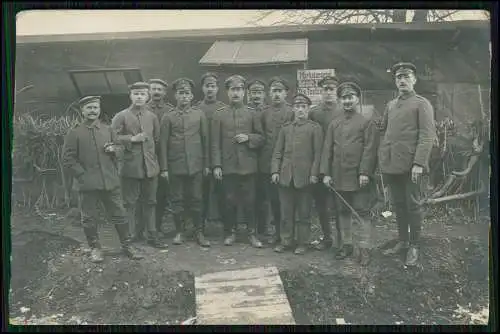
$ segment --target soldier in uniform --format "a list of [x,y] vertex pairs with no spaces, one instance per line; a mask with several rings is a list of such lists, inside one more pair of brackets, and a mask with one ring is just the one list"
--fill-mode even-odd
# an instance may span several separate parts
[[[203,216],[205,220],[212,221],[221,221],[222,201],[222,190],[218,183],[214,180],[213,176],[209,168],[210,164],[206,166],[208,174],[204,176],[203,185]],[[207,120],[209,130],[211,127],[211,121],[215,112],[226,105],[217,99],[217,95],[219,88],[218,79],[218,75],[211,72],[206,72],[201,78],[201,83],[204,99],[195,104],[195,106],[203,111]],[[210,132],[208,140],[210,141]],[[210,160],[210,153],[208,157]]]
[[83,117],[83,122],[71,130],[64,139],[63,156],[64,165],[78,180],[81,199],[81,219],[84,231],[88,244],[91,249],[91,262],[103,262],[103,257],[99,240],[97,222],[99,218],[99,201],[103,204],[107,214],[117,231],[122,246],[122,250],[129,258],[138,259],[144,258],[132,248],[123,205],[118,168],[116,157],[116,137],[110,127],[100,122],[99,117],[101,112],[99,96],[88,96],[80,99],[79,104]]
[[361,220],[358,224],[357,252],[356,257],[361,264],[366,266],[370,259],[369,248],[370,250],[371,223],[370,210],[372,206],[374,197],[373,178],[376,166],[378,145],[377,138],[377,131],[374,124],[360,113],[362,96],[360,87],[353,82],[345,82],[338,86],[337,94],[343,109],[343,114],[336,119],[330,124],[325,137],[320,168],[320,173],[324,176],[323,181],[326,186],[334,188],[338,194],[335,198],[338,212],[338,224],[340,228],[340,246],[337,253],[337,259],[343,259],[353,254],[352,221],[352,210],[341,200],[344,199],[359,215]]
[[[156,146],[159,140],[160,132],[160,127],[158,119],[154,113],[150,111],[147,102],[149,98],[150,90],[149,83],[137,82],[130,86],[130,93],[131,105],[127,108],[116,114],[112,121],[112,126],[117,135],[117,140],[124,145],[123,160],[123,165],[121,169],[123,195],[130,231],[137,241],[140,237],[137,233],[141,229],[136,229],[137,224],[145,224],[147,231],[147,244],[157,248],[163,248],[167,246],[161,242],[157,235],[155,216],[156,197],[158,183],[159,165],[156,153]],[[135,212],[137,204],[141,204],[142,219],[137,222]]]
[[262,80],[256,79],[251,81],[250,81],[247,87],[248,95],[249,99],[248,106],[253,109],[257,112],[261,112],[265,106],[266,93],[265,88],[266,90],[266,84]]
[[161,176],[170,182],[171,190],[171,200],[176,230],[176,234],[173,243],[178,245],[183,243],[183,236],[186,213],[190,213],[195,229],[195,239],[203,247],[209,247],[210,243],[204,238],[204,220],[202,209],[203,172],[207,175],[208,157],[209,150],[208,133],[208,124],[205,114],[199,108],[190,106],[193,96],[194,83],[190,79],[180,78],[173,83],[177,105],[171,112],[163,117],[161,124],[160,153],[160,162]]
[[239,207],[244,213],[247,220],[247,229],[250,243],[255,247],[259,248],[263,246],[256,236],[256,227],[254,214],[255,202],[255,175],[258,170],[257,150],[263,145],[264,136],[259,116],[244,105],[243,100],[245,93],[245,77],[234,75],[225,80],[225,85],[231,105],[222,108],[217,111],[212,121],[212,138],[211,142],[212,156],[211,161],[215,178],[223,183],[226,202],[223,211],[223,217],[225,237],[225,245],[232,245],[235,240],[235,229],[237,225],[237,211]]
[[281,213],[280,242],[274,250],[280,253],[294,246],[294,238],[297,245],[294,253],[300,255],[305,253],[309,242],[311,223],[311,186],[318,182],[319,170],[323,137],[321,127],[315,122],[308,119],[308,115],[311,102],[305,94],[298,94],[293,98],[294,120],[284,125],[280,130],[274,150],[271,169],[273,184],[279,184],[279,193],[281,204]]
[[[174,108],[171,104],[166,101],[166,98],[168,85],[164,80],[158,79],[150,79],[149,81],[151,98],[148,104],[150,109],[157,117],[160,122],[163,116]],[[159,178],[158,183],[157,195],[156,214],[155,216],[156,220],[156,229],[160,238],[163,236],[162,226],[163,218],[167,206],[168,186],[166,180],[163,178]],[[140,206],[139,206],[136,213],[140,218],[141,214]],[[159,145],[157,148],[157,156],[159,156]]]
[[[263,109],[261,116],[262,125],[265,136],[265,141],[263,146],[260,151],[258,180],[259,186],[257,200],[259,206],[256,211],[266,213],[270,211],[275,232],[269,243],[274,243],[278,241],[280,222],[281,222],[280,209],[280,202],[278,188],[275,184],[271,183],[271,163],[273,151],[279,132],[282,126],[293,119],[293,112],[291,108],[285,100],[289,90],[289,86],[285,79],[274,77],[269,81],[269,95],[271,98],[271,104]],[[264,215],[264,222],[257,222],[265,225],[264,232],[269,232],[267,215]]]
[[427,99],[415,93],[414,86],[417,80],[416,75],[416,66],[410,63],[397,63],[392,67],[392,71],[399,96],[388,103],[383,117],[382,126],[384,132],[379,150],[379,167],[391,193],[392,201],[398,224],[399,240],[394,247],[385,251],[386,255],[399,253],[403,249],[407,250],[406,259],[406,265],[415,265],[418,260],[418,245],[423,217],[420,202],[420,185],[422,174],[428,170],[429,159],[436,133],[433,108]]
[[[327,76],[318,83],[322,90],[322,100],[320,104],[312,108],[309,115],[310,119],[318,123],[322,128],[324,135],[327,131],[329,125],[341,112],[337,104],[336,93],[338,82],[338,78],[331,76]],[[320,243],[315,247],[319,250],[330,248],[332,245],[332,231],[330,219],[332,218],[331,212],[333,200],[331,200],[332,196],[326,187],[322,183],[322,179],[317,184],[313,186],[313,196],[323,236]],[[339,229],[337,223],[337,235],[339,235]]]

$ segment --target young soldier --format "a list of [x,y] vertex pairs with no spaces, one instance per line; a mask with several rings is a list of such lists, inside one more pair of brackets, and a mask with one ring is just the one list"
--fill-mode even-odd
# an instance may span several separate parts
[[124,145],[123,160],[123,165],[121,169],[123,195],[130,231],[138,239],[136,226],[138,222],[135,213],[137,204],[141,205],[142,217],[141,223],[145,223],[147,231],[147,244],[157,248],[164,248],[167,246],[160,242],[157,234],[155,218],[155,210],[159,168],[156,152],[156,147],[160,134],[159,122],[154,113],[150,111],[146,103],[149,98],[149,84],[142,82],[138,82],[130,85],[130,92],[131,106],[115,115],[112,121],[112,126],[116,133],[118,141]]
[[161,124],[160,157],[161,176],[170,182],[171,190],[171,200],[176,230],[176,234],[173,243],[177,245],[182,244],[186,212],[190,212],[196,232],[195,236],[198,243],[203,247],[209,247],[210,243],[205,238],[203,233],[204,223],[202,212],[202,173],[208,164],[208,125],[205,115],[200,109],[191,106],[193,95],[194,84],[190,79],[180,78],[173,83],[177,105],[173,111],[163,117]]
[[[317,106],[311,108],[310,115],[310,119],[318,123],[325,134],[329,125],[340,113],[337,103],[336,94],[338,83],[338,79],[332,76],[328,76],[319,81],[318,85],[322,90],[322,102]],[[323,236],[320,243],[315,247],[319,250],[323,250],[331,247],[332,243],[331,214],[329,209],[332,209],[332,196],[328,189],[322,184],[321,178],[318,183],[312,187],[312,191],[315,205],[317,212]]]
[[347,82],[340,85],[336,91],[344,113],[331,123],[325,136],[320,167],[320,172],[324,177],[323,182],[328,187],[332,187],[339,193],[335,197],[338,214],[338,224],[340,228],[340,247],[337,253],[337,258],[342,259],[353,254],[352,231],[352,210],[341,200],[343,199],[360,215],[358,248],[360,252],[357,259],[363,265],[367,265],[370,260],[369,256],[371,229],[371,222],[370,211],[374,194],[373,189],[374,184],[372,180],[375,169],[378,143],[376,134],[377,130],[372,122],[363,116],[360,111],[362,96],[359,86],[351,82]]
[[225,80],[225,87],[229,97],[230,105],[218,110],[212,122],[212,165],[215,178],[223,182],[224,191],[226,200],[223,213],[224,229],[226,237],[224,243],[229,246],[235,242],[235,231],[238,208],[244,212],[247,219],[247,229],[251,245],[258,248],[262,247],[262,243],[257,239],[254,213],[255,203],[255,175],[258,169],[257,150],[263,143],[264,138],[261,124],[258,114],[250,111],[248,107],[243,104],[243,100],[245,93],[245,79],[238,75],[234,75]]
[[[203,183],[203,214],[204,220],[213,221],[221,221],[222,201],[222,190],[215,181],[209,168],[210,164],[205,166],[206,170],[209,174],[205,175]],[[203,111],[207,120],[209,130],[211,127],[211,121],[215,112],[226,105],[217,99],[217,94],[219,89],[218,78],[217,74],[209,72],[201,76],[201,83],[204,99],[198,102],[195,106]],[[208,140],[210,143],[210,132],[209,134]],[[210,153],[208,157],[210,160]]]
[[418,245],[422,219],[419,185],[423,172],[428,170],[428,162],[436,133],[433,108],[427,99],[415,93],[414,86],[417,80],[416,75],[416,66],[410,63],[399,63],[393,66],[392,71],[399,94],[397,98],[389,102],[383,117],[382,127],[385,133],[382,139],[379,151],[379,165],[385,181],[388,185],[397,219],[399,234],[399,241],[394,248],[387,250],[384,254],[395,254],[408,247],[406,258],[406,265],[415,265],[418,260]]
[[266,91],[265,93],[266,86],[264,82],[258,79],[250,81],[247,87],[249,101],[247,105],[251,108],[258,112],[261,112],[265,106]]
[[[166,98],[168,85],[164,80],[158,79],[150,79],[149,81],[151,98],[148,104],[150,109],[157,117],[160,122],[162,117],[174,108],[171,104],[166,101]],[[156,214],[155,216],[156,220],[156,227],[159,237],[163,237],[162,228],[163,216],[164,216],[167,205],[168,188],[166,180],[162,178],[159,178],[158,183],[157,195]],[[138,218],[140,219],[141,215],[140,205],[136,213]],[[159,156],[159,146],[157,146],[157,156]]]
[[83,228],[88,244],[91,249],[91,262],[102,262],[103,258],[99,241],[97,221],[99,217],[99,201],[103,204],[107,214],[117,231],[122,247],[123,252],[132,259],[141,259],[142,257],[133,250],[128,232],[122,198],[117,162],[114,155],[116,151],[115,142],[116,138],[110,127],[101,123],[99,119],[100,111],[100,96],[88,96],[80,99],[79,104],[83,117],[83,122],[68,133],[64,141],[63,158],[65,168],[71,171],[79,183],[79,188],[81,199],[81,217]]
[[[257,198],[260,204],[259,211],[264,213],[270,211],[275,232],[270,241],[270,243],[278,242],[279,228],[281,220],[280,213],[280,202],[278,188],[275,184],[271,183],[271,163],[273,151],[279,132],[282,126],[293,119],[293,112],[285,100],[289,90],[289,85],[283,78],[275,77],[269,81],[269,95],[271,98],[271,104],[263,109],[261,116],[262,125],[265,136],[265,141],[263,146],[260,151],[259,162],[259,177],[258,182],[260,183],[259,192]],[[266,228],[268,222],[264,221]],[[267,232],[268,228],[263,231]]]
[[309,109],[311,104],[310,98],[303,94],[297,94],[293,99],[294,120],[286,125],[280,130],[274,151],[271,169],[273,183],[280,185],[279,192],[281,207],[280,243],[273,249],[280,253],[292,246],[294,242],[293,237],[295,235],[297,246],[294,253],[298,255],[304,254],[309,241],[311,219],[310,215],[311,207],[311,200],[310,187],[318,182],[319,169],[323,137],[321,127],[315,122],[308,120]]

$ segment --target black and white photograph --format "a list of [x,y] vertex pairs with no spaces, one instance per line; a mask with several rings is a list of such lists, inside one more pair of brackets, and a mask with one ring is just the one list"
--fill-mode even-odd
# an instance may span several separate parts
[[491,59],[490,12],[481,10],[375,9],[148,10],[34,10],[19,12],[16,18],[12,155],[10,287],[7,293],[9,325],[391,325],[488,325],[490,318],[491,261],[490,156],[491,120]]

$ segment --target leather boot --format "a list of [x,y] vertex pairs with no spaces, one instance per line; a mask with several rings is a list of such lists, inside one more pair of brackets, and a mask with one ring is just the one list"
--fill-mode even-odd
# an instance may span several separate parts
[[262,242],[254,235],[256,234],[250,234],[249,237],[249,241],[252,246],[256,248],[262,248],[263,246]]
[[224,241],[224,245],[227,246],[232,246],[234,243],[236,239],[236,237],[235,233],[232,233],[226,237]]
[[98,231],[96,227],[84,227],[84,233],[86,237],[87,241],[88,244],[91,249],[91,253],[90,258],[91,262],[95,263],[99,263],[104,261],[98,236]]
[[210,242],[207,240],[206,239],[204,235],[200,230],[196,235],[196,239],[198,243],[201,247],[203,247],[207,248],[211,246]]
[[181,215],[177,214],[178,215],[174,215],[174,221],[176,230],[176,234],[174,238],[173,243],[175,245],[181,245],[183,242],[183,236],[184,222]]
[[416,265],[418,260],[419,256],[418,248],[416,246],[412,245],[411,245],[408,250],[407,252],[406,259],[406,266],[412,266]]
[[136,260],[142,259],[145,257],[139,253],[131,244],[132,242],[130,237],[128,228],[127,224],[115,224],[115,228],[118,234],[121,245],[122,253],[131,259]]
[[408,242],[404,241],[398,241],[395,246],[384,251],[383,250],[383,255],[391,255],[396,254],[409,247]]
[[295,249],[294,254],[297,255],[301,255],[305,254],[307,250],[305,246],[301,245],[300,245]]
[[353,246],[351,245],[345,245],[337,252],[336,257],[336,259],[341,260],[346,258],[352,255],[353,253]]
[[90,258],[91,262],[96,263],[102,263],[104,260],[101,249],[99,248],[92,248]]
[[202,247],[210,247],[210,243],[207,239],[206,241],[203,231],[204,231],[204,222],[205,220],[203,214],[199,212],[193,212],[192,218],[193,222],[195,225],[196,232],[195,233],[195,238],[198,244]]

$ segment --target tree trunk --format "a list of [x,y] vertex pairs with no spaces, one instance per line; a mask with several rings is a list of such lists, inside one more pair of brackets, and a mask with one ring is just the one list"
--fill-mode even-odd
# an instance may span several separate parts
[[413,17],[412,22],[427,22],[428,20],[428,16],[429,10],[415,10],[414,16]]
[[397,10],[393,10],[393,15],[392,15],[394,24],[395,23],[402,23],[406,22],[406,18],[407,10],[395,9]]

